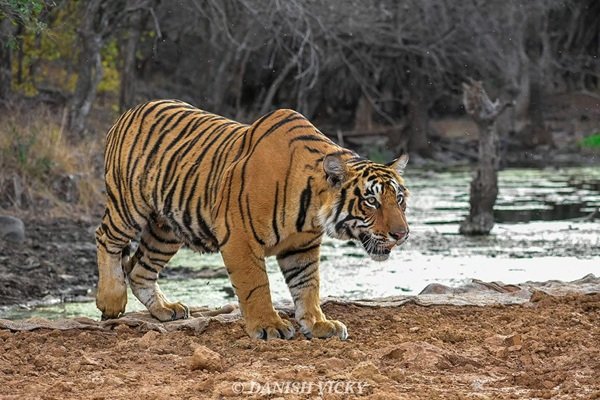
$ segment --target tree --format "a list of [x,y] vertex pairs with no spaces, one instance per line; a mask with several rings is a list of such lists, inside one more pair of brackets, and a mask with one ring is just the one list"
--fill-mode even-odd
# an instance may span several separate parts
[[17,39],[16,41],[17,26],[27,30],[31,30],[39,33],[44,29],[45,25],[37,18],[45,6],[44,0],[0,0],[0,100],[6,100],[11,93],[12,79],[12,52],[16,47]]
[[[69,130],[78,137],[85,133],[85,122],[95,99],[98,85],[102,79],[103,72],[101,51],[107,39],[119,31],[130,14],[136,14],[142,9],[149,7],[149,0],[137,0],[129,1],[125,8],[121,2],[112,0],[88,0],[80,3],[79,11],[81,20],[78,30],[79,40],[79,62],[77,68],[77,81],[75,90],[71,98],[69,109]],[[135,50],[132,55],[127,55],[126,63],[130,69],[131,63],[135,61]],[[134,21],[138,15],[134,15]],[[126,96],[132,96],[128,92]]]
[[499,165],[499,157],[497,145],[498,141],[498,134],[496,124],[496,120],[509,103],[502,104],[498,101],[492,102],[485,91],[481,82],[473,81],[469,84],[463,84],[463,102],[465,109],[478,126],[479,136],[479,158],[475,176],[471,183],[470,190],[470,213],[460,226],[460,233],[468,235],[484,235],[489,233],[494,226],[493,208],[498,194],[497,173]]

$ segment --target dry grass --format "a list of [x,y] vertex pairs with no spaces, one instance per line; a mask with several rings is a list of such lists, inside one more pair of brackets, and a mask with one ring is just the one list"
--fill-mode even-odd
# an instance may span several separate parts
[[34,110],[23,106],[10,106],[0,109],[2,123],[0,127],[0,207],[17,213],[40,212],[51,215],[89,215],[97,212],[104,199],[102,173],[103,134],[78,141],[69,140],[65,131],[66,113],[62,110],[56,111],[44,106],[37,106]]

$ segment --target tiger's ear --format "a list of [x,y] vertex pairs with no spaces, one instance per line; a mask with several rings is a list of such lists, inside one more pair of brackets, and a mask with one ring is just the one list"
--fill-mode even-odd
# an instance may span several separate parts
[[399,174],[403,174],[404,171],[407,164],[409,160],[409,157],[407,153],[402,152],[399,157],[398,157],[394,160],[386,165],[391,167],[396,170]]
[[342,183],[346,180],[347,174],[346,164],[339,155],[335,154],[331,154],[326,156],[323,160],[323,167],[327,177],[327,181],[331,186],[336,187],[340,187]]

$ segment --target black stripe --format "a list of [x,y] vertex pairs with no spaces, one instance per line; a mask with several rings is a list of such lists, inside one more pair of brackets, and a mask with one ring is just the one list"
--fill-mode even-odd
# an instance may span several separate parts
[[305,145],[304,148],[311,153],[316,154],[323,154],[323,152],[319,150],[309,146]]
[[323,136],[311,135],[299,135],[290,140],[289,144],[292,145],[294,142],[299,141],[316,141],[325,142],[329,141]]
[[[182,243],[179,240],[175,239],[172,240],[166,239],[158,234],[158,233],[154,231],[155,225],[156,224],[151,223],[147,225],[149,227],[148,231],[155,240],[163,244],[178,244]],[[160,228],[156,227],[161,230],[159,231],[164,231],[165,229],[164,228]],[[171,229],[169,226],[169,231],[171,231]]]
[[[153,132],[156,128],[166,117],[166,115],[162,115],[157,118],[153,117],[151,121],[152,124],[149,130],[144,130],[144,120],[147,114],[145,112],[144,115],[139,122],[139,126],[134,140],[132,140],[132,146],[127,149],[127,158],[125,168],[127,168],[127,173],[124,181],[127,182],[132,183],[132,177],[136,170],[137,164],[139,163],[141,156],[146,149],[146,143],[151,137]],[[144,141],[144,145],[138,150],[136,145],[141,141],[143,136],[145,136]]]
[[[180,110],[172,115],[169,120],[165,122],[165,126],[174,117],[178,115],[177,119],[169,128],[165,128],[161,129],[161,134],[155,142],[149,152],[146,165],[149,169],[153,164],[153,160],[156,156],[160,147],[164,141],[168,137],[167,133],[172,130],[176,128],[179,124],[189,116],[194,113],[194,111],[188,110]],[[174,143],[175,143],[181,140],[181,136],[185,133],[194,120],[190,119],[184,128],[179,130],[178,135],[168,144],[166,149],[160,153],[164,154]]]
[[[166,126],[176,117],[182,112],[184,117],[190,112],[189,110],[181,109],[179,105],[174,105],[172,106],[164,107],[163,109],[159,110],[155,116],[155,121],[150,128],[149,133],[151,134],[147,134],[142,147],[142,151],[146,151],[150,143],[151,135],[156,129],[157,124],[161,121],[163,116],[162,114],[167,111],[173,109],[178,109],[174,112],[169,114],[166,118],[164,122],[158,132],[160,135],[157,142],[161,142],[165,135],[164,136]],[[175,122],[174,126],[177,124]]]
[[168,255],[168,258],[164,259],[157,258],[155,257],[147,256],[148,260],[153,264],[158,265],[162,267],[164,267],[175,253],[172,253]]
[[152,253],[153,254],[163,255],[167,256],[175,254],[175,252],[171,251],[165,251],[147,243],[147,242],[142,239],[140,244],[144,249],[144,253],[148,254],[148,252]]
[[[350,231],[349,230],[345,225],[346,222],[352,220],[358,220],[363,222],[365,221],[361,218],[359,218],[350,214],[343,219],[344,220],[338,221],[335,225],[335,229],[337,233],[338,231],[344,227],[349,233]],[[353,235],[351,235],[349,236],[353,237]]]
[[[232,122],[230,123],[224,123],[219,133],[211,142],[204,146],[204,149],[198,157],[195,165],[199,165],[202,161],[211,147],[216,143],[218,139],[222,139],[218,147],[223,148],[235,134],[240,127],[239,126],[227,132],[227,128],[237,124]],[[208,175],[205,182],[204,189],[204,203],[208,205],[210,192],[210,186],[212,183],[213,177],[216,171],[215,161],[217,158],[220,159],[224,151],[214,151],[210,160],[211,164]]]
[[338,221],[336,220],[338,219],[342,209],[346,200],[346,190],[345,188],[341,190],[340,199],[337,205],[334,221]]
[[276,185],[275,192],[275,196],[273,210],[272,224],[276,238],[276,240],[275,244],[279,243],[280,239],[279,233],[277,225],[277,215],[278,203],[279,187],[279,183],[277,180]]
[[317,263],[317,261],[311,261],[303,265],[296,266],[290,269],[285,271],[284,276],[286,284],[290,287],[290,283],[297,277],[302,273],[306,271],[308,268]]
[[253,294],[254,294],[256,290],[263,287],[268,286],[268,283],[267,283],[260,285],[253,288],[247,295],[245,300],[248,301]]
[[[217,141],[221,137],[220,133],[225,130],[227,126],[235,123],[231,122],[224,122],[226,123],[217,124],[214,130],[208,133],[207,132],[207,137],[202,144],[199,145],[199,148],[202,148],[202,152],[200,154],[196,159],[194,163],[188,170],[183,180],[186,183],[196,172],[200,166],[202,160],[208,151]],[[185,186],[183,186],[180,192],[179,207],[181,209],[184,196],[185,198]],[[211,136],[215,136],[211,139],[210,138]],[[194,184],[194,188],[196,187]]]
[[223,143],[221,148],[219,151],[215,151],[215,154],[218,154],[218,158],[213,155],[213,159],[211,172],[214,172],[211,177],[209,176],[210,187],[209,194],[210,195],[207,203],[214,204],[218,195],[218,193],[221,188],[220,184],[224,170],[231,164],[227,162],[229,158],[231,150],[232,150],[235,144],[241,137],[239,131],[246,128],[245,126],[241,125],[234,128],[230,135],[226,139]]
[[313,280],[316,282],[317,280],[314,276],[314,274],[311,274],[304,279],[297,282],[292,285],[288,285],[289,288],[291,289],[295,289],[300,286],[304,285],[309,282]]
[[[164,168],[165,172],[161,184],[159,185],[163,194],[167,192],[167,188],[177,168],[174,168],[174,165],[179,164],[181,160],[197,142],[206,131],[212,126],[211,122],[222,119],[221,117],[214,115],[210,116],[207,118],[200,118],[194,122],[193,126],[190,127],[189,132],[190,135],[194,135],[194,138],[188,142],[186,142],[182,139],[181,145],[176,149],[173,152]],[[176,144],[178,144],[179,137],[173,140],[164,152],[159,164],[159,165],[163,166],[163,160],[169,150]],[[204,124],[208,124],[210,125],[199,132],[195,130]]]
[[[110,185],[108,183],[106,186],[106,192],[118,216],[124,224],[128,224],[129,226],[133,226],[139,230],[139,227],[127,211],[122,205],[125,204],[124,199],[119,199],[122,201],[118,201]],[[123,233],[124,236],[127,237],[124,233],[120,231],[119,234]],[[120,190],[118,190],[120,196]],[[112,223],[112,217],[111,220]]]
[[116,177],[120,176],[122,154],[123,150],[123,145],[130,129],[134,122],[137,122],[141,115],[143,111],[142,120],[145,116],[161,103],[157,103],[149,107],[150,103],[147,103],[141,106],[140,106],[138,110],[132,114],[131,118],[126,126],[121,126],[122,129],[115,133],[116,137],[115,149],[115,153],[119,154],[112,154],[110,158],[104,158],[112,161],[113,171],[114,176]]
[[289,183],[289,181],[292,165],[294,165],[294,161],[296,150],[296,148],[294,148],[291,153],[290,160],[286,174],[284,184],[283,195],[282,218],[282,224],[285,228],[286,215],[287,195],[288,181]]
[[137,275],[136,274],[135,279],[131,273],[129,276],[130,281],[139,286],[144,286],[144,284],[138,281],[137,278],[141,279],[145,281],[157,281],[158,277],[158,273],[156,277],[146,277],[141,275]]
[[353,198],[349,201],[347,209],[348,214],[352,214],[352,212],[354,205],[356,199],[354,198]]
[[294,249],[284,252],[283,252],[276,256],[278,260],[282,260],[289,257],[299,254],[301,254],[309,252],[315,249],[320,247],[321,243],[316,243],[318,244],[311,245],[311,246]]
[[200,234],[203,235],[205,240],[207,240],[206,246],[208,250],[213,251],[218,251],[218,240],[214,235],[211,229],[206,222],[202,214],[201,206],[201,202],[197,199],[196,208],[196,213],[197,225],[200,229]]
[[138,264],[145,269],[150,272],[154,273],[158,273],[159,271],[154,269],[151,265],[148,264],[144,261],[140,259],[138,259]]
[[310,205],[312,193],[311,185],[311,181],[314,177],[309,177],[307,181],[307,185],[301,194],[300,199],[300,207],[296,223],[296,228],[299,233],[302,229],[305,222],[307,212]]
[[[252,159],[252,155],[260,143],[266,138],[276,131],[281,127],[289,123],[299,120],[305,120],[305,118],[298,114],[291,114],[281,120],[277,121],[271,126],[260,136],[256,142],[252,147],[248,153],[245,161],[242,167],[241,176],[241,183],[239,191],[238,199],[238,203],[240,210],[243,209],[242,198],[243,193],[245,188],[246,176],[246,170],[248,163],[248,161]],[[252,135],[258,126],[259,125],[255,125],[251,133]],[[242,212],[242,220],[245,218]],[[263,119],[261,119],[262,124]]]
[[[250,226],[251,230],[256,241],[262,245],[265,245],[265,243],[258,235],[254,227],[252,219],[252,215],[250,210],[249,201],[249,197],[247,194],[246,199],[246,208],[248,216],[248,222]],[[243,211],[241,214],[243,215]]]
[[115,251],[115,252],[108,250],[108,249],[105,243],[98,241],[97,240],[97,244],[103,247],[108,254],[117,255],[122,253],[122,251]]

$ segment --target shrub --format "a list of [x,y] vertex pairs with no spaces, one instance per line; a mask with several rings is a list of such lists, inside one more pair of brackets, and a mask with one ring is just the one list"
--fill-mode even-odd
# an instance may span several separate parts
[[586,148],[599,149],[600,149],[600,132],[597,133],[592,135],[584,138],[581,142],[582,147]]
[[93,137],[81,143],[72,143],[67,138],[64,130],[66,114],[58,115],[45,106],[36,106],[33,110],[26,107],[11,107],[0,111],[3,115],[3,122],[0,126],[0,208],[34,209],[40,209],[56,211],[60,214],[70,214],[77,212],[87,213],[103,202],[101,171],[102,148],[101,141]]

